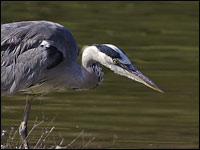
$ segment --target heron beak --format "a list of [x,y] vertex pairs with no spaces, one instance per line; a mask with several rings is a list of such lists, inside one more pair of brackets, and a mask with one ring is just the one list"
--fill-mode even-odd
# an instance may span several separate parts
[[132,79],[138,82],[142,83],[147,86],[153,89],[162,93],[164,93],[159,87],[148,78],[144,75],[131,64],[132,65],[126,65],[126,68],[124,68],[126,73],[126,75],[127,77]]

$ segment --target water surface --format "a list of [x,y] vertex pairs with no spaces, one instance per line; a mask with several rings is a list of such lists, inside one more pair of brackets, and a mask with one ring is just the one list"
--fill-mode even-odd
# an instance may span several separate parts
[[[28,20],[50,20],[61,24],[65,26],[72,32],[80,47],[87,45],[103,43],[111,43],[117,46],[123,50],[138,69],[151,79],[161,88],[166,92],[164,94],[156,92],[139,83],[115,74],[103,66],[103,69],[105,74],[104,81],[99,87],[93,90],[85,91],[75,91],[56,93],[51,93],[42,97],[37,98],[33,103],[29,121],[29,129],[32,127],[37,117],[38,122],[46,118],[47,121],[36,129],[28,139],[33,147],[46,126],[55,127],[48,141],[50,145],[58,145],[60,141],[64,138],[62,146],[66,146],[83,131],[79,138],[69,147],[74,148],[85,146],[88,148],[198,148],[199,140],[199,64],[198,65],[199,57],[199,2],[86,2],[3,2],[1,8],[2,18],[1,22],[5,23]],[[11,127],[18,128],[22,117],[26,96],[19,94],[8,97],[1,97],[1,128],[10,131]],[[52,123],[48,124],[54,117],[55,119]]]

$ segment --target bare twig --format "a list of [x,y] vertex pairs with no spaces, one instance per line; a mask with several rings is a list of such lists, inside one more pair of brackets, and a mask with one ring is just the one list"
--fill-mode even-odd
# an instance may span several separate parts
[[59,146],[61,145],[56,146],[56,149],[66,149],[74,143],[84,132],[84,130],[82,130],[77,137],[72,140],[67,146],[63,147]]
[[82,148],[87,148],[88,145],[94,140],[95,140],[95,137],[91,138]]
[[84,130],[80,132],[78,136],[69,143],[65,148],[67,148],[73,144],[84,132]]
[[[37,148],[38,145],[42,139],[42,138],[45,134],[45,131],[41,136],[40,138],[34,147],[34,149]],[[46,139],[53,130],[55,127],[53,126],[50,131],[49,131],[47,135],[43,140],[43,142],[47,140]]]

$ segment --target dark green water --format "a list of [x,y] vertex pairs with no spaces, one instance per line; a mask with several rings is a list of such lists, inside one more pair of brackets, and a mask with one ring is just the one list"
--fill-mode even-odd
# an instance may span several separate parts
[[[199,2],[1,2],[1,11],[2,23],[30,20],[50,20],[61,24],[67,27],[74,35],[80,47],[97,43],[110,43],[119,47],[125,52],[136,67],[166,92],[164,94],[156,92],[139,83],[115,74],[107,69],[103,68],[105,75],[103,84],[94,90],[74,92],[51,93],[34,101],[32,106],[29,123],[29,130],[32,126],[36,118],[40,121],[47,117],[51,121],[55,116],[55,120],[49,125],[55,127],[48,142],[52,145],[58,145],[61,140],[60,135],[64,140],[62,146],[68,145],[84,129],[84,133],[69,147],[74,148],[85,146],[88,148],[198,148],[199,142],[199,64]],[[22,117],[26,97],[22,95],[16,95],[9,97],[1,97],[1,128],[10,131],[10,127],[18,127]],[[42,128],[46,127],[49,123],[49,120],[34,131],[29,139],[32,147],[40,137]]]

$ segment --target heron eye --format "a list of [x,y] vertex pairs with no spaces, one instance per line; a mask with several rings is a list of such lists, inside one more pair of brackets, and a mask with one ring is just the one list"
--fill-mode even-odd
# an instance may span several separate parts
[[115,64],[119,64],[119,61],[117,59],[113,59],[113,63]]

